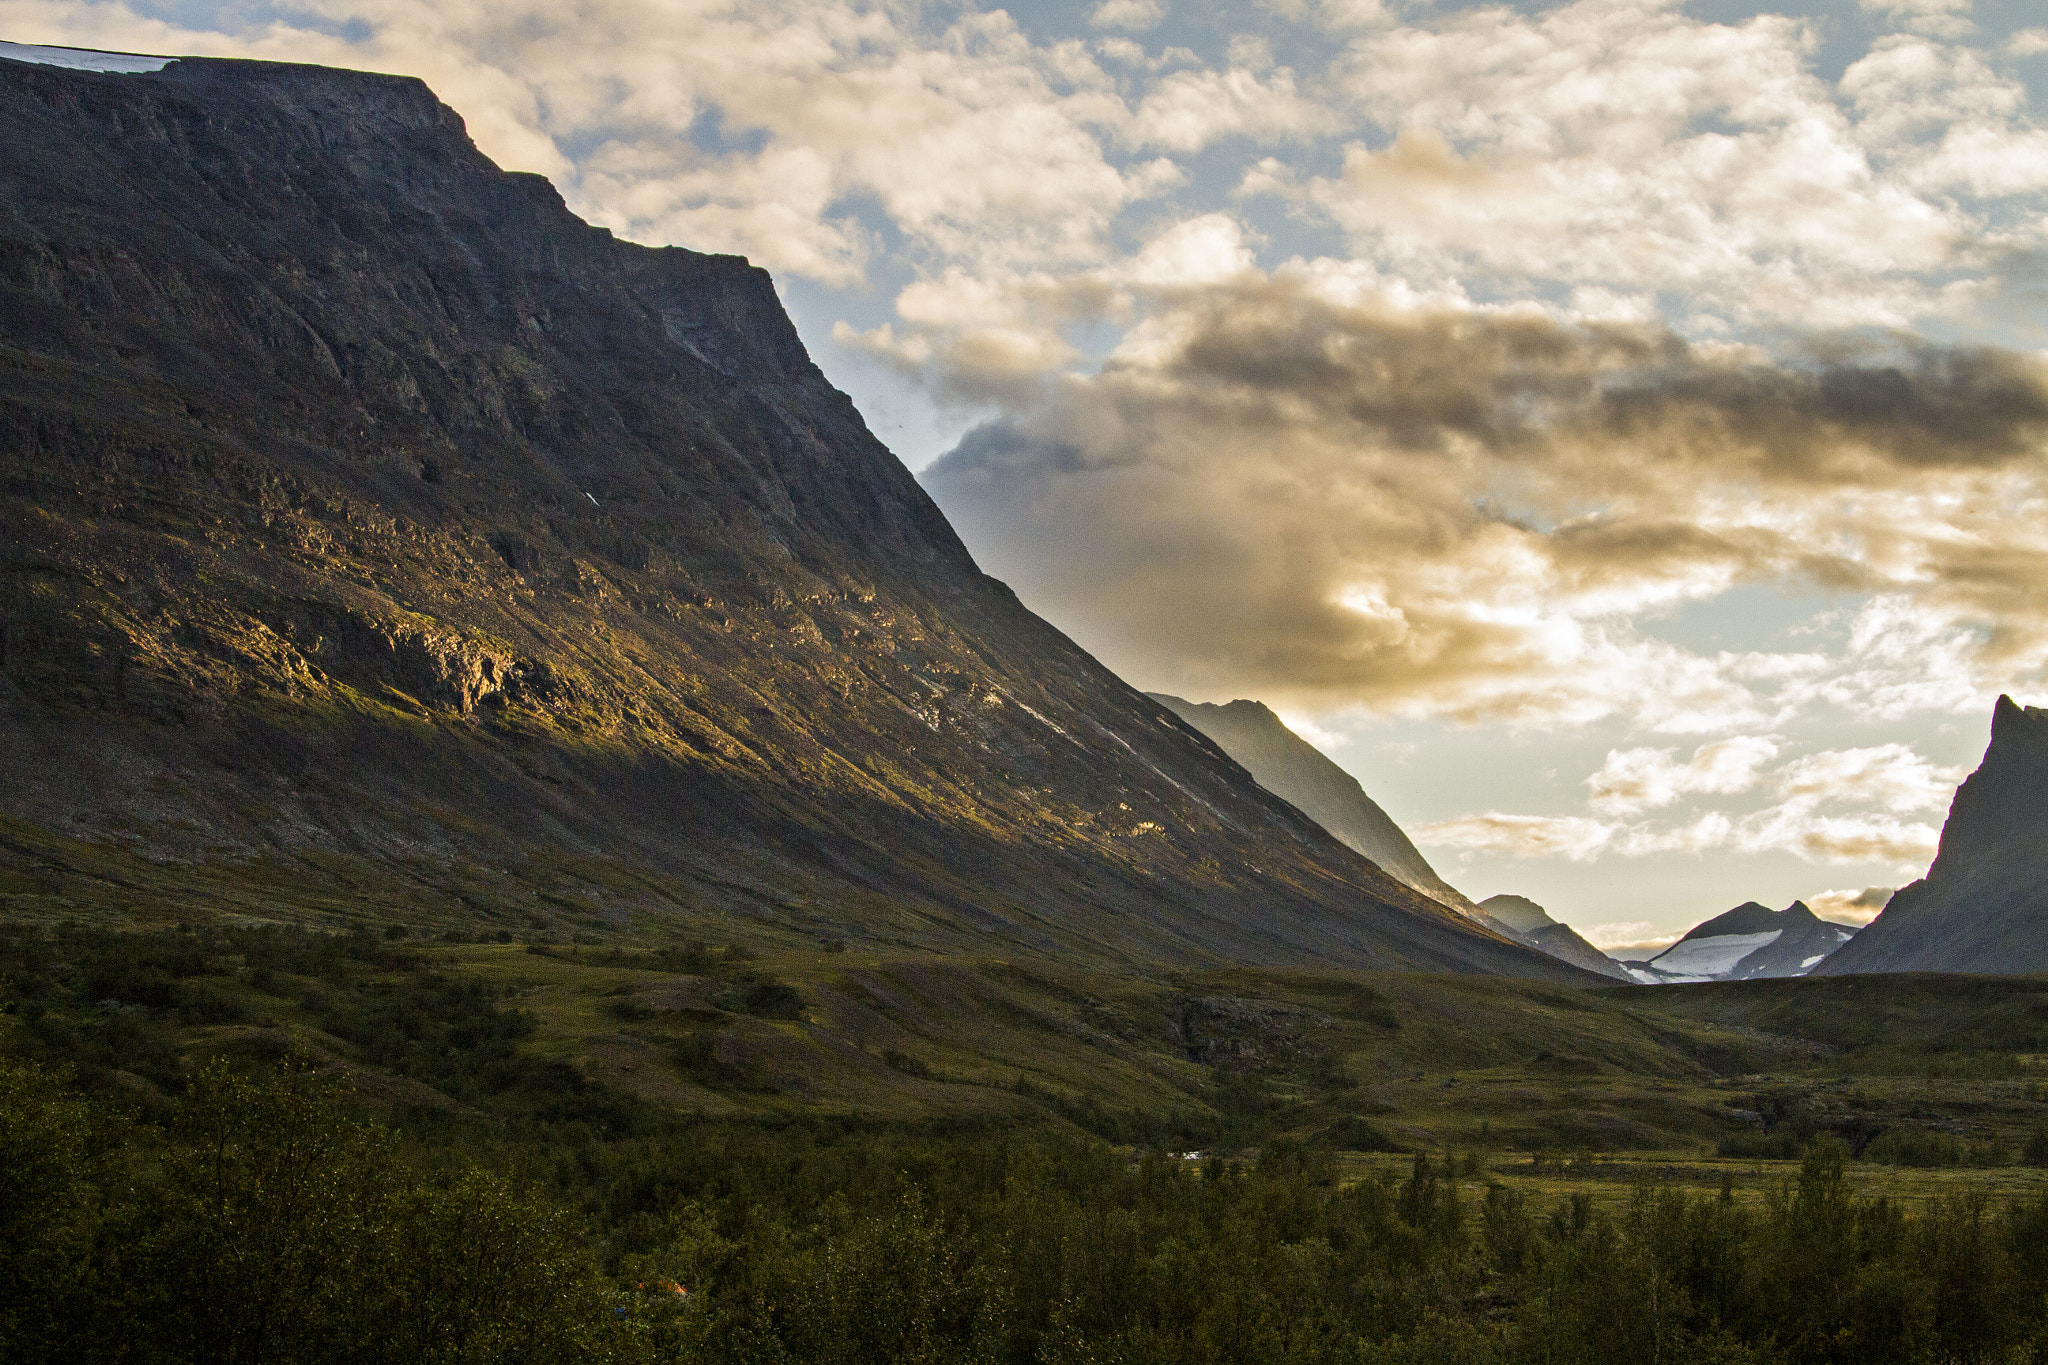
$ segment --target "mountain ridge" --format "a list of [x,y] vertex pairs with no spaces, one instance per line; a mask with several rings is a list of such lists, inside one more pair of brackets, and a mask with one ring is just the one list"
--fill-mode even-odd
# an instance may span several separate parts
[[1568,925],[1553,919],[1543,907],[1527,897],[1504,893],[1480,901],[1480,907],[1494,919],[1550,955],[1610,978],[1631,982],[1635,980],[1620,964],[1586,940]]
[[574,218],[546,180],[496,169],[420,81],[321,68],[186,58],[153,73],[108,75],[0,62],[0,530],[0,814],[174,865],[268,867],[304,916],[337,916],[372,883],[405,913],[573,929],[649,918],[950,950],[1013,947],[1121,961],[1322,963],[1573,976],[1389,879],[1257,786],[1203,737],[1123,684],[978,569],[936,507],[809,360],[765,273],[736,258],[632,245]]
[[1292,731],[1264,703],[1244,698],[1225,703],[1194,703],[1170,694],[1147,691],[1147,695],[1211,739],[1271,791],[1289,801],[1340,840],[1413,889],[1473,918],[1481,913],[1477,904],[1448,884],[1433,869],[1405,833],[1364,790],[1361,783]]
[[1854,937],[1855,930],[1819,918],[1803,901],[1794,901],[1780,912],[1756,902],[1746,902],[1698,924],[1671,945],[1645,961],[1628,965],[1631,973],[1639,981],[1743,980],[1803,976]]
[[1490,902],[1477,904],[1438,875],[1404,832],[1350,774],[1289,728],[1265,704],[1245,698],[1225,703],[1194,703],[1168,693],[1145,694],[1209,737],[1268,790],[1285,799],[1354,850],[1409,887],[1489,929],[1590,972],[1617,980],[1633,980],[1625,971],[1568,927],[1557,923],[1532,902],[1509,898],[1534,909],[1540,920],[1526,930],[1493,914]]
[[1942,830],[1938,852],[1925,877],[1899,889],[1855,940],[1816,969],[1821,974],[1914,971],[2017,973],[2048,971],[2048,708],[2023,707],[2001,694],[1994,707],[1991,736],[1980,766],[1958,787]]

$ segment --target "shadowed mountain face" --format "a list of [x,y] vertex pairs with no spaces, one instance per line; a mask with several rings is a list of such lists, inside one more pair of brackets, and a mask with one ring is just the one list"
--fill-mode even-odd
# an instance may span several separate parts
[[1209,737],[1269,791],[1283,798],[1344,843],[1408,886],[1476,922],[1559,959],[1604,976],[1631,980],[1613,961],[1531,903],[1518,897],[1496,897],[1534,910],[1541,923],[1528,930],[1491,912],[1492,902],[1477,904],[1442,880],[1398,826],[1347,772],[1291,730],[1264,704],[1243,698],[1226,704],[1194,703],[1168,694],[1146,694]]
[[1685,936],[1644,963],[1630,964],[1631,975],[1644,982],[1690,982],[1792,977],[1808,974],[1854,937],[1855,930],[1818,918],[1804,902],[1796,901],[1781,912],[1751,901],[1693,927]]
[[1608,977],[1630,981],[1634,979],[1614,960],[1587,941],[1569,926],[1553,920],[1543,907],[1525,897],[1502,893],[1479,903],[1482,910],[1532,945],[1553,956]]
[[1168,694],[1148,693],[1150,697],[1210,738],[1267,789],[1295,806],[1343,843],[1375,862],[1381,869],[1412,888],[1470,917],[1479,914],[1479,907],[1439,877],[1396,823],[1365,793],[1360,783],[1315,747],[1295,734],[1268,708],[1258,701],[1240,699],[1226,704],[1194,703]]
[[1332,963],[1568,975],[1385,876],[1255,784],[1205,739],[1123,684],[977,570],[940,513],[807,358],[764,273],[738,259],[626,245],[572,217],[543,179],[499,172],[418,81],[320,69],[187,59],[145,76],[0,68],[0,774],[0,835],[41,858],[37,896],[61,912],[85,850],[109,845],[232,882],[280,912],[569,926],[660,915],[912,947],[1022,947],[1093,961]]
[[1958,788],[1945,824],[1938,853],[1925,878],[1900,889],[1855,940],[1820,966],[1816,974],[1911,971],[2030,973],[2048,971],[2048,708],[2021,707],[2002,696],[1994,710],[1991,740],[1979,769]]

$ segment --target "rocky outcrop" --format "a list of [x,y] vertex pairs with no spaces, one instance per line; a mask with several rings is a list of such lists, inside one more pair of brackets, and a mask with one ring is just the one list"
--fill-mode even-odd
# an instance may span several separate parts
[[1990,743],[1980,766],[1958,789],[1942,832],[1938,853],[1925,878],[1900,889],[1855,940],[1818,967],[1817,974],[1910,971],[2029,973],[2048,971],[2048,708],[2022,707],[2003,695],[1995,705]]
[[1577,976],[1392,879],[1256,784],[1207,740],[1118,680],[979,571],[934,504],[809,360],[765,273],[740,259],[629,245],[573,217],[544,179],[499,171],[419,81],[318,68],[188,59],[142,75],[0,65],[0,820],[199,869],[271,914],[328,917],[370,902],[432,923],[617,924],[647,916],[892,947],[1045,952],[1092,962],[1323,962]]

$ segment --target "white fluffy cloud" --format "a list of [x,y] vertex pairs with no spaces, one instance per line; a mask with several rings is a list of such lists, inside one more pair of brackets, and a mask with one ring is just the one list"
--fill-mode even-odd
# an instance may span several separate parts
[[[1360,253],[1420,278],[1453,279],[1506,292],[1588,285],[1610,294],[1682,294],[1694,324],[1898,325],[1942,306],[1942,289],[1994,218],[1927,193],[1962,181],[1987,198],[2038,191],[2037,128],[2018,89],[1968,53],[1922,37],[1901,36],[1853,67],[1836,90],[1812,72],[1816,35],[1805,21],[1766,14],[1735,25],[1707,23],[1659,0],[1585,0],[1526,17],[1491,8],[1453,13],[1433,23],[1381,28],[1355,38],[1338,70],[1338,85],[1372,125],[1395,136],[1351,143],[1340,175],[1308,179],[1297,193],[1345,227]],[[2039,241],[2038,223],[1999,218],[2005,230]],[[1947,145],[1920,146],[1920,138],[1952,132]]]
[[1875,805],[1895,814],[1945,809],[1965,773],[1962,769],[1936,767],[1905,745],[1893,743],[1875,747],[1828,751],[1800,757],[1773,775],[1773,784],[1785,801],[1807,804],[1835,802]]
[[[1682,761],[1674,748],[1611,750],[1602,766],[1585,780],[1591,817],[1488,814],[1432,823],[1415,831],[1424,845],[1529,858],[1558,856],[1585,863],[1609,854],[1623,857],[1727,849],[1748,853],[1787,852],[1809,862],[1843,864],[1881,862],[1907,869],[1923,866],[1934,856],[1939,834],[1927,821],[1900,818],[1945,808],[1964,771],[1935,766],[1904,744],[1805,753],[1771,769],[1782,745],[1767,737],[1737,737],[1700,746]],[[1678,824],[1628,818],[1671,806],[1685,796],[1729,797],[1765,790],[1777,800],[1747,813],[1712,808]],[[1831,905],[1850,893],[1828,893]]]
[[1688,793],[1734,794],[1747,791],[1757,783],[1762,767],[1778,755],[1779,745],[1767,737],[1737,737],[1700,746],[1685,763],[1674,761],[1674,749],[1639,748],[1610,751],[1601,769],[1585,780],[1590,792],[1589,805],[1597,814],[1626,815],[1667,806]]
[[1166,15],[1167,7],[1161,0],[1107,0],[1092,12],[1090,22],[1095,28],[1141,31],[1155,27]]
[[1613,843],[1619,828],[1610,823],[1569,816],[1545,816],[1490,813],[1426,825],[1413,832],[1418,843],[1453,849],[1507,853],[1518,857],[1559,857],[1582,862],[1594,858]]

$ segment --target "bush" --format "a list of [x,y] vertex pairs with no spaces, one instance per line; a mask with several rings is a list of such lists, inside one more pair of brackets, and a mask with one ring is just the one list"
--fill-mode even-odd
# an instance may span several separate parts
[[1948,1134],[1917,1128],[1889,1129],[1871,1140],[1862,1153],[1864,1160],[1886,1165],[1929,1168],[1956,1167],[1965,1164],[1965,1148],[1960,1140]]
[[14,1062],[0,1067],[0,1284],[0,1318],[9,1360],[112,1360],[340,1363],[573,1361],[605,1358],[630,1341],[612,1306],[616,1297],[566,1214],[473,1167],[433,1177],[409,1165],[388,1137],[344,1116],[345,1092],[297,1062],[248,1078],[217,1062],[203,1070],[159,1134],[131,1136],[123,1178],[94,1191],[86,1181],[85,1106],[62,1095],[47,1074]]

